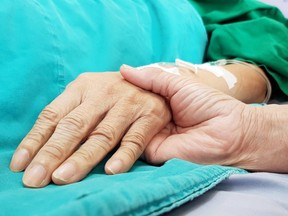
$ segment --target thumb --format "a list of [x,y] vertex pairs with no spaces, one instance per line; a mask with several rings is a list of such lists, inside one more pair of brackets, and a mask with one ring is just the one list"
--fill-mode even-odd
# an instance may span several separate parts
[[[190,88],[197,83],[196,82],[184,76],[181,76],[174,74],[166,72],[158,68],[150,67],[145,68],[141,69],[134,68],[127,65],[121,65],[120,72],[124,79],[133,84],[141,88],[171,99],[174,95],[182,89],[190,86]],[[189,90],[186,94],[189,94]]]
[[217,90],[203,84],[198,81],[187,76],[181,76],[163,71],[158,68],[149,67],[142,69],[138,69],[125,65],[120,67],[120,72],[125,80],[141,88],[152,92],[167,98],[169,101],[173,114],[173,119],[179,126],[186,127],[194,125],[212,118],[219,114],[219,112],[224,112],[228,110],[238,102],[230,97]]

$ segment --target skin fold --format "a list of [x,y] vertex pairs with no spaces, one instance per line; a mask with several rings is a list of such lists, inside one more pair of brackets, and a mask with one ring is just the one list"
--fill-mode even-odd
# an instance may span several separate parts
[[[166,100],[169,95],[164,95],[158,92],[153,92],[137,83],[140,87],[130,84],[131,80],[123,68],[121,68],[121,73],[83,73],[78,78],[68,85],[64,92],[59,96],[41,112],[34,126],[17,148],[12,158],[10,166],[11,170],[17,172],[25,170],[23,182],[26,187],[44,187],[52,181],[56,184],[68,184],[81,180],[110,152],[119,144],[119,148],[107,162],[104,169],[107,174],[115,174],[128,171],[138,158],[142,155],[149,162],[155,164],[162,163],[171,158],[175,157],[206,164],[214,163],[226,165],[241,165],[244,161],[240,158],[246,158],[245,162],[251,159],[240,146],[247,139],[246,132],[239,131],[243,124],[246,115],[252,112],[245,104],[226,95],[233,96],[244,101],[261,101],[265,95],[265,84],[256,73],[249,73],[255,82],[243,82],[238,67],[229,68],[238,78],[239,82],[234,90],[229,92],[224,81],[204,71],[196,75],[186,70],[181,70],[181,77],[185,80],[194,83],[193,92],[189,89],[190,84],[181,86],[188,91],[191,95],[179,95],[179,98]],[[244,87],[257,90],[251,92],[240,90]],[[168,90],[173,87],[169,84],[164,88]],[[146,76],[141,78],[141,82],[145,83]],[[147,72],[154,68],[142,69]],[[215,120],[222,119],[221,125]],[[180,144],[175,149],[175,142]],[[230,129],[225,132],[226,126]]]
[[127,67],[122,67],[121,73],[126,80],[142,88],[163,96],[168,99],[172,112],[173,120],[159,133],[150,142],[144,153],[147,160],[151,163],[161,163],[174,157],[203,164],[211,164],[230,165],[254,171],[260,171],[288,173],[287,161],[288,143],[287,127],[288,117],[287,105],[252,106],[243,103],[210,87],[186,77],[166,73],[157,69],[141,71],[125,66]]

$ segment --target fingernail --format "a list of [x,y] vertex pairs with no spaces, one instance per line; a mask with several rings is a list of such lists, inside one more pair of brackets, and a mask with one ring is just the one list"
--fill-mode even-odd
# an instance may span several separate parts
[[12,158],[10,167],[12,171],[21,171],[25,169],[28,164],[30,160],[29,154],[28,150],[24,149],[18,149],[14,154]]
[[74,165],[70,163],[65,163],[65,164],[60,166],[53,174],[53,177],[62,181],[66,182],[72,177],[73,177],[76,172],[76,169]]
[[112,161],[107,167],[107,168],[112,174],[116,174],[120,172],[123,166],[123,162],[122,161],[117,159],[117,160]]
[[127,69],[129,70],[136,69],[128,65],[124,64],[123,64],[121,67],[121,69],[126,69],[127,71]]
[[35,165],[30,168],[30,169],[26,171],[23,178],[23,182],[25,186],[32,187],[37,187],[41,186],[42,182],[45,180],[47,173],[46,169],[41,165]]

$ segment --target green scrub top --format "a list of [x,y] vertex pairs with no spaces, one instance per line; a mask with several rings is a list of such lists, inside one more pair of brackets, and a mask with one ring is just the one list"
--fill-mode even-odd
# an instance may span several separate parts
[[288,92],[288,21],[277,8],[255,0],[193,0],[189,0],[200,14],[204,22],[209,38],[209,44],[207,48],[206,61],[213,61],[221,59],[231,59],[236,58],[256,63],[264,69],[272,83],[273,97],[280,98],[287,100]]

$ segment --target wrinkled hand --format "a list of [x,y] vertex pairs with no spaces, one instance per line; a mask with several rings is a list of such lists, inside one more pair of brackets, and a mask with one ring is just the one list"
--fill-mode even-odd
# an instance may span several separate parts
[[142,88],[166,97],[169,101],[173,116],[173,121],[168,124],[164,129],[153,138],[145,150],[144,155],[148,162],[155,164],[162,163],[172,158],[178,158],[202,164],[210,164],[233,165],[244,168],[249,168],[253,160],[253,154],[254,148],[250,143],[251,136],[255,130],[251,127],[253,119],[250,119],[250,114],[253,107],[246,105],[235,99],[216,90],[202,84],[186,76],[181,76],[168,73],[155,68],[147,68],[140,70],[135,69],[123,65],[120,71],[123,77],[128,81]]
[[170,120],[170,112],[163,98],[134,86],[124,80],[119,73],[86,73],[81,75],[65,88],[67,89],[42,111],[33,128],[20,144],[13,157],[10,166],[12,171],[21,171],[25,169],[23,180],[24,185],[31,187],[42,187],[48,184],[51,180],[57,184],[66,184],[78,181],[85,177],[104,157],[120,143],[119,148],[107,162],[104,169],[108,175],[128,171],[143,152],[146,146],[153,136],[161,130]]

